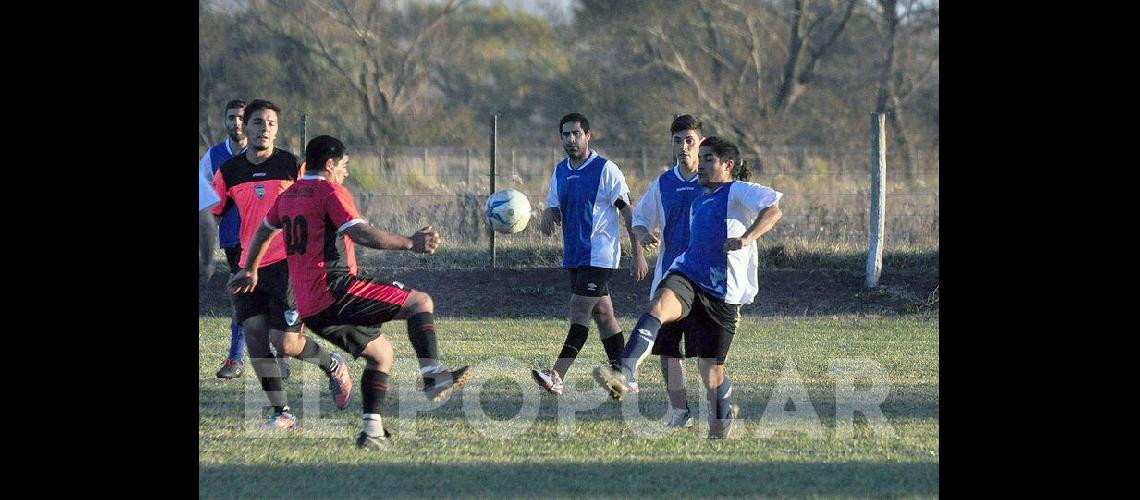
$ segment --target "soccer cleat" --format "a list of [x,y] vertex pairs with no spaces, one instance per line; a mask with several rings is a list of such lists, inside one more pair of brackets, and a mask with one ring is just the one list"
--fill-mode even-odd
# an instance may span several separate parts
[[243,364],[239,361],[235,361],[232,359],[227,358],[221,368],[217,371],[216,376],[217,378],[228,379],[232,379],[240,377],[243,369]]
[[383,436],[369,436],[363,431],[361,431],[356,440],[356,447],[360,449],[370,448],[385,449],[392,447],[391,434],[385,427]]
[[593,371],[593,376],[602,388],[606,389],[610,394],[611,398],[620,401],[628,392],[638,392],[638,388],[636,382],[628,382],[623,374],[619,371],[607,366],[598,366]]
[[665,422],[667,427],[674,428],[689,428],[693,426],[694,420],[688,407],[681,409],[670,407],[666,415]]
[[736,403],[730,403],[730,414],[728,418],[724,419],[712,419],[710,423],[708,439],[722,439],[729,438],[737,420],[740,408]]
[[296,417],[287,409],[283,411],[276,413],[270,418],[266,425],[266,428],[271,429],[278,429],[291,430],[296,427]]
[[564,386],[563,380],[557,372],[553,370],[544,370],[532,369],[531,372],[533,378],[539,386],[545,389],[552,394],[558,396],[562,394]]
[[343,353],[335,353],[330,356],[338,361],[338,367],[329,375],[329,388],[334,400],[336,408],[340,410],[347,408],[351,394],[352,386],[352,381],[348,371],[348,363]]
[[470,375],[469,366],[464,366],[456,370],[449,372],[444,368],[433,374],[425,375],[425,384],[423,390],[428,400],[432,402],[438,402],[442,400],[454,389],[460,388],[466,381]]

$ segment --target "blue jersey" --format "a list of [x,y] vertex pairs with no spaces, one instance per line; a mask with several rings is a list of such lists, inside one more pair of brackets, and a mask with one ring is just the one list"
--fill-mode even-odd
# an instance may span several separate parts
[[777,203],[783,194],[768,187],[749,182],[735,181],[721,186],[714,190],[703,188],[701,193],[693,200],[690,215],[690,234],[688,247],[683,254],[676,258],[670,270],[682,273],[702,288],[706,293],[729,304],[747,304],[752,302],[758,291],[757,275],[758,267],[758,256],[757,245],[753,242],[741,249],[726,253],[724,249],[725,240],[743,235],[764,209]]
[[664,275],[678,256],[685,251],[689,243],[690,215],[691,202],[703,189],[695,174],[690,181],[685,180],[678,165],[660,175],[656,181],[651,183],[645,194],[638,203],[633,216],[633,226],[642,226],[650,232],[661,231],[662,235],[658,257],[650,290],[651,299]]
[[[217,171],[225,162],[238,153],[233,151],[228,138],[210,148],[200,161],[199,167],[201,175],[212,185]],[[240,247],[240,233],[241,219],[235,205],[231,205],[224,213],[218,226],[219,232],[219,248],[231,248]]]
[[630,204],[628,187],[622,173],[613,162],[592,151],[590,156],[580,168],[572,168],[569,157],[558,163],[553,173],[546,206],[560,209],[562,216],[562,227],[564,252],[563,259],[563,268],[590,266],[616,269],[619,265],[621,228],[619,210],[613,205],[619,198]]

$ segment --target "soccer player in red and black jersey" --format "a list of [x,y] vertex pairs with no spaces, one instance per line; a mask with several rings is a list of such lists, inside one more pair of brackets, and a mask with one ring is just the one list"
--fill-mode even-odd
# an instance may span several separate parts
[[286,262],[284,245],[278,240],[258,262],[250,262],[250,242],[268,211],[280,194],[292,185],[303,171],[293,154],[275,147],[280,108],[267,100],[257,99],[245,106],[242,116],[248,143],[244,154],[232,158],[222,165],[214,178],[215,188],[223,202],[214,207],[214,215],[220,215],[232,204],[236,205],[242,222],[240,230],[241,245],[245,249],[238,264],[243,267],[258,265],[263,284],[257,290],[234,295],[235,317],[247,331],[246,345],[255,371],[275,411],[269,422],[270,427],[290,429],[295,426],[296,418],[289,410],[285,393],[282,388],[282,373],[270,349],[270,341],[279,353],[315,363],[330,377],[330,391],[339,410],[347,407],[352,385],[344,355],[331,353],[316,342],[300,334],[302,326],[296,307]]
[[[419,253],[434,253],[442,239],[428,225],[408,238],[372,228],[360,214],[350,193],[341,183],[348,177],[346,148],[338,139],[323,134],[311,140],[306,147],[306,162],[309,172],[278,197],[247,249],[251,263],[230,280],[231,291],[244,292],[265,285],[264,269],[257,264],[272,254],[275,243],[284,248],[301,318],[311,330],[356,357],[365,357],[366,365],[361,378],[364,426],[356,441],[358,447],[386,447],[390,442],[379,415],[388,387],[388,379],[394,357],[392,344],[379,328],[381,324],[393,320],[405,320],[409,339],[416,352],[424,380],[424,391],[429,400],[440,401],[451,391],[462,386],[470,373],[467,365],[453,372],[440,362],[433,319],[434,304],[429,294],[409,288],[400,282],[384,281],[359,275],[354,248],[357,244],[381,250],[409,250]],[[285,238],[274,238],[281,231]]]

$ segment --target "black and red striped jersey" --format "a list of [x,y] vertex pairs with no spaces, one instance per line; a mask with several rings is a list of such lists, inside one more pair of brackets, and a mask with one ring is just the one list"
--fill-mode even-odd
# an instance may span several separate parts
[[[297,158],[290,152],[276,148],[267,160],[255,165],[251,163],[244,154],[233,157],[221,166],[214,177],[214,186],[223,202],[215,206],[213,213],[220,216],[230,205],[236,205],[241,219],[240,240],[243,250],[239,265],[245,267],[249,253],[249,245],[258,228],[280,193],[290,187],[302,173],[303,169],[298,164]],[[283,241],[276,239],[271,243],[259,267],[266,267],[282,260],[286,255]]]
[[351,194],[344,186],[330,182],[319,176],[304,176],[281,194],[264,219],[266,224],[275,229],[281,229],[284,235],[276,241],[283,241],[297,308],[302,318],[317,314],[335,302],[329,287],[329,277],[358,273],[354,244],[342,231],[365,220],[357,208]]

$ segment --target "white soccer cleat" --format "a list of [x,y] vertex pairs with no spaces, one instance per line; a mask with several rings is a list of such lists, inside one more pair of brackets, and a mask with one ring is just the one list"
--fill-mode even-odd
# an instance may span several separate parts
[[557,396],[562,394],[564,386],[563,381],[558,373],[553,370],[545,370],[531,369],[532,376],[538,385],[552,394]]

